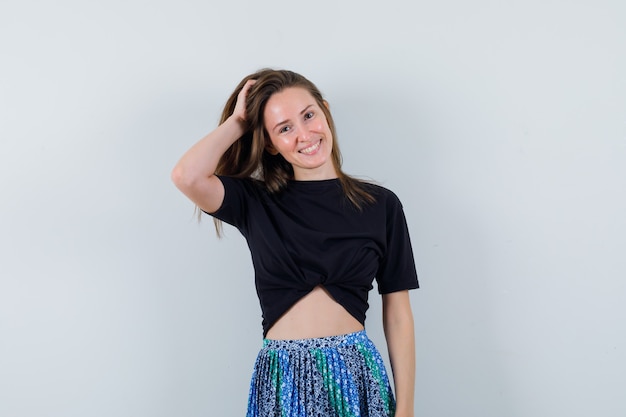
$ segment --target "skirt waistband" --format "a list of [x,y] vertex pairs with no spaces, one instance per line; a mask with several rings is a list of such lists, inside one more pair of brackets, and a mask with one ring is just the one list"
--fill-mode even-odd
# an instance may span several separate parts
[[357,332],[340,335],[329,336],[325,337],[287,340],[265,339],[263,341],[263,349],[296,350],[322,348],[335,348],[341,346],[347,346],[370,341],[365,330],[362,330]]

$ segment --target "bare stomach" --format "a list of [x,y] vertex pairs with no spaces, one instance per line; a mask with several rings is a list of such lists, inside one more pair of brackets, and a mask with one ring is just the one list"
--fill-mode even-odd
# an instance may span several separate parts
[[317,286],[312,291],[297,302],[271,327],[266,336],[268,339],[283,340],[324,337],[355,332],[363,330],[363,325],[349,313],[321,286]]

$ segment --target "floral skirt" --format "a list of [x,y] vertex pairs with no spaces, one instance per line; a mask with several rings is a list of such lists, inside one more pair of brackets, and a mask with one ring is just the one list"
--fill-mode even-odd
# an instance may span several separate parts
[[390,417],[394,415],[395,402],[383,361],[379,352],[364,331],[343,335],[318,338],[294,340],[274,340],[264,339],[263,346],[256,360],[250,388],[247,417]]

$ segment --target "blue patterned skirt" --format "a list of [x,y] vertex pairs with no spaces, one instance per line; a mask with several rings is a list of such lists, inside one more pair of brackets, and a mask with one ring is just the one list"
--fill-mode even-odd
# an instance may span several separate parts
[[294,340],[274,340],[264,339],[263,346],[256,360],[250,388],[247,417],[390,417],[394,415],[395,402],[383,361],[379,352],[364,331],[343,335],[318,338]]

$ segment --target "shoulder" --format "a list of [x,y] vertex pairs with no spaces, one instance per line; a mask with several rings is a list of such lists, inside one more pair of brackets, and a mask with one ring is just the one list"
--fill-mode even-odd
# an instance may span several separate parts
[[399,198],[395,192],[379,184],[368,182],[361,181],[364,190],[371,194],[375,199],[377,204],[383,205],[389,208],[397,207],[402,208],[402,204]]
[[239,189],[243,191],[247,191],[255,193],[261,192],[266,189],[264,182],[253,178],[248,177],[242,178],[232,176],[216,175],[220,180],[226,189]]
[[248,226],[247,221],[249,214],[257,211],[260,203],[264,200],[265,196],[264,187],[261,182],[250,178],[240,178],[229,176],[218,175],[219,180],[221,181],[224,187],[224,196],[220,207],[216,211],[209,214],[218,219],[237,227],[245,236],[245,231]]
[[258,201],[262,201],[267,199],[268,193],[266,188],[263,182],[249,177],[243,178],[218,175],[218,176],[224,187],[224,199],[222,207],[238,207],[238,210],[253,205]]

